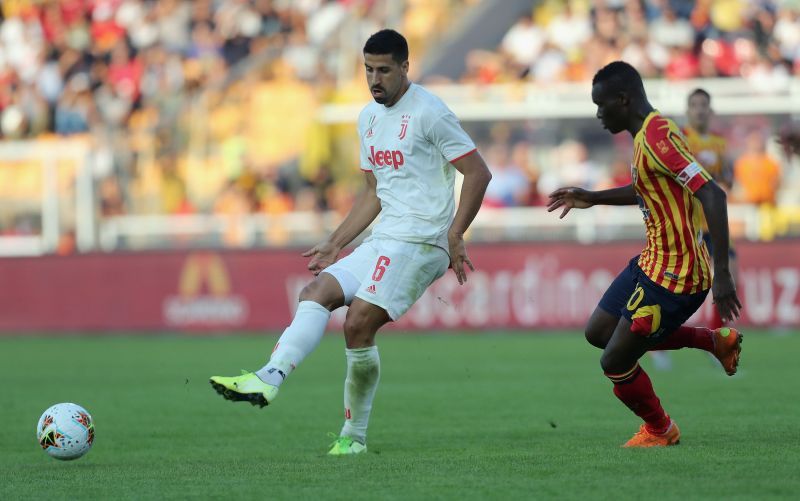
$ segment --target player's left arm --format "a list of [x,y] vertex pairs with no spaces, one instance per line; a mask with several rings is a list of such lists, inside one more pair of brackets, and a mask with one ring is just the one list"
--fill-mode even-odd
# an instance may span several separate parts
[[448,233],[448,239],[451,255],[451,263],[460,284],[467,281],[464,263],[474,272],[473,266],[467,255],[463,238],[464,234],[480,209],[486,189],[492,176],[484,160],[477,151],[473,152],[453,162],[452,165],[464,176],[458,208]]
[[700,201],[705,215],[714,249],[714,279],[712,287],[713,299],[723,320],[733,320],[738,317],[742,307],[737,294],[729,263],[729,238],[726,193],[713,179],[708,172],[700,165],[689,151],[687,144],[674,126],[666,123],[647,132],[645,145],[655,161],[655,167],[664,174],[671,177]]
[[708,181],[699,188],[694,194],[702,205],[706,219],[713,247],[714,279],[712,289],[713,299],[723,320],[728,321],[735,320],[739,316],[742,306],[737,294],[729,260],[729,235],[727,209],[727,197],[724,190],[714,181]]
[[467,255],[463,238],[466,231],[480,208],[487,187],[492,176],[486,164],[469,136],[462,128],[458,119],[449,109],[432,108],[423,116],[427,130],[425,136],[438,150],[444,158],[464,176],[458,208],[448,232],[448,243],[452,268],[460,285],[467,281],[465,265],[474,271],[473,266]]

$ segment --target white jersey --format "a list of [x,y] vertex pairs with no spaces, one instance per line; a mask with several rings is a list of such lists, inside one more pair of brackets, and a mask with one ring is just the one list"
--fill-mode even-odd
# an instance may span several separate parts
[[412,83],[400,100],[390,108],[372,101],[359,114],[358,129],[361,145],[360,162],[362,170],[373,172],[377,180],[377,193],[382,208],[379,221],[373,229],[372,237],[435,245],[448,251],[447,232],[452,222],[455,208],[454,191],[455,168],[450,164],[476,150],[474,143],[461,127],[458,119],[442,101],[422,87]]

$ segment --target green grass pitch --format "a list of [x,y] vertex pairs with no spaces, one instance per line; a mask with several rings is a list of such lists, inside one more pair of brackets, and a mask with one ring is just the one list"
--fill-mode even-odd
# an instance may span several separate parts
[[[342,391],[345,366],[342,339],[331,334],[286,383],[275,405],[263,409],[222,400],[207,383],[208,376],[259,367],[275,342],[275,336],[198,337],[163,336],[65,337],[0,337],[0,418],[0,499],[173,498],[264,499],[723,499],[795,499],[800,488],[800,392],[798,385],[799,333],[747,332],[740,374],[730,379],[702,353],[685,350],[673,352],[674,368],[669,372],[656,372],[647,358],[644,363],[667,410],[684,432],[680,446],[659,450],[624,450],[619,447],[638,427],[638,420],[615,399],[599,367],[599,352],[586,344],[578,333],[543,334],[503,333],[413,335],[388,333],[379,337],[383,375],[373,409],[367,455],[349,458],[327,458],[328,432],[338,432],[342,422]],[[75,462],[60,462],[48,457],[35,442],[35,425],[44,408],[66,400],[85,406],[95,418],[96,439],[92,452]]]

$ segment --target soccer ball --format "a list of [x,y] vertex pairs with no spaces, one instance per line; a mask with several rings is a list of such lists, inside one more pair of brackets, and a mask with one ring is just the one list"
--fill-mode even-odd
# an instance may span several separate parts
[[73,403],[60,403],[52,406],[43,413],[38,422],[36,430],[38,442],[48,455],[60,460],[69,460],[76,459],[87,453],[92,446],[94,438],[94,427],[92,418],[84,408]]

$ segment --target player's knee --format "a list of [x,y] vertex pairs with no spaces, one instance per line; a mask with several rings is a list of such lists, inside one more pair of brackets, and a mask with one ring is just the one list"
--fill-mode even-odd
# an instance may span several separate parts
[[615,373],[614,370],[614,365],[613,356],[604,351],[600,359],[600,365],[603,372],[607,374],[611,374]]
[[356,313],[349,311],[346,317],[345,322],[343,327],[346,334],[349,333],[356,334],[367,331],[367,324],[366,315],[360,315]]
[[599,307],[594,311],[589,320],[584,331],[585,337],[588,343],[598,348],[603,349],[605,348],[612,336],[618,322],[618,318],[608,313]]
[[629,360],[629,358],[613,351],[605,350],[604,349],[603,354],[600,358],[600,366],[606,374],[621,374],[628,371],[636,364],[636,360]]
[[343,327],[347,347],[351,349],[371,346],[374,342],[374,333],[365,315],[352,314],[349,311]]
[[587,341],[591,345],[601,349],[605,348],[608,342],[609,337],[605,331],[601,329],[598,329],[592,325],[588,325],[585,330],[584,334]]
[[321,305],[331,311],[343,305],[342,299],[333,294],[325,288],[323,283],[318,280],[314,280],[302,289],[298,297],[299,301],[312,301]]
[[318,298],[318,293],[320,288],[318,283],[315,281],[306,285],[301,291],[299,295],[299,301],[316,301]]
[[629,367],[624,367],[624,362],[613,351],[605,350],[601,356],[600,363],[602,370],[607,374],[620,374],[631,368]]

